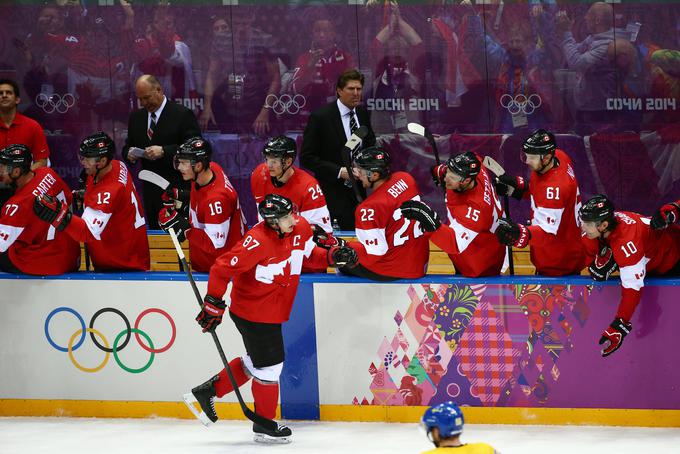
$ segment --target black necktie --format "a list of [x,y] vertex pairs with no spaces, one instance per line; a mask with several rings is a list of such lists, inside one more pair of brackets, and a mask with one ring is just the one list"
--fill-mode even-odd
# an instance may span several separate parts
[[151,112],[151,119],[149,127],[147,133],[149,139],[152,140],[156,125],[156,115],[154,111],[152,114]]
[[352,109],[349,113],[350,121],[349,119],[350,136],[355,132],[358,127],[355,117],[355,113]]

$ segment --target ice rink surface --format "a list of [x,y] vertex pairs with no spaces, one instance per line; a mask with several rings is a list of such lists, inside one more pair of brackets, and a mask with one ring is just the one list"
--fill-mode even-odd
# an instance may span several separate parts
[[[294,441],[288,445],[261,445],[252,441],[251,423],[244,421],[221,421],[207,429],[196,420],[152,419],[40,418],[0,418],[0,454],[75,453],[101,454],[108,453],[152,453],[173,454],[186,453],[209,454],[218,453],[231,454],[268,452],[313,453],[329,454],[336,453],[419,453],[432,447],[417,424],[318,422],[293,421],[288,424],[293,431]],[[463,442],[485,441],[504,454],[536,453],[553,454],[598,454],[609,452],[618,454],[649,453],[680,453],[680,429],[576,426],[551,426],[467,425],[463,434]]]

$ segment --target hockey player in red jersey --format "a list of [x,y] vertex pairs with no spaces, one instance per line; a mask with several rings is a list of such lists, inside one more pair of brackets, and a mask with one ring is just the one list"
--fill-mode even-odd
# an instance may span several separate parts
[[[57,275],[77,270],[80,256],[80,246],[68,235],[64,233],[62,222],[71,214],[68,210],[72,199],[71,189],[51,168],[41,167],[31,171],[32,155],[31,150],[24,145],[14,144],[0,150],[0,182],[15,187],[15,192],[2,207],[0,214],[0,267],[2,271],[19,274],[46,275]],[[59,215],[52,225],[41,222],[34,212],[34,201],[37,195],[43,195],[53,203],[60,206]]]
[[407,200],[420,200],[419,191],[414,178],[406,172],[390,173],[390,154],[378,147],[369,147],[355,153],[353,165],[353,174],[358,183],[373,191],[355,210],[355,227],[358,241],[347,243],[357,251],[359,259],[358,265],[350,269],[346,267],[340,269],[345,273],[379,281],[387,281],[405,278],[419,278],[424,277],[429,257],[429,233],[425,234],[418,222],[403,217],[399,207]]
[[404,217],[419,221],[424,230],[433,231],[430,240],[443,250],[448,253],[457,273],[467,277],[491,276],[500,274],[506,254],[506,249],[498,240],[494,233],[498,225],[499,219],[503,217],[503,211],[488,173],[483,167],[478,156],[471,152],[463,152],[449,159],[446,163],[433,168],[433,175],[440,184],[444,184],[446,188],[446,202],[449,225],[442,225],[428,221],[435,218],[435,213],[425,203],[417,201],[408,201],[403,204],[401,210]]
[[674,225],[659,231],[652,230],[649,225],[650,219],[637,213],[615,211],[612,202],[603,195],[596,195],[587,201],[579,210],[584,243],[588,251],[597,251],[593,261],[589,268],[591,276],[597,280],[606,280],[612,272],[619,268],[621,283],[621,299],[614,320],[603,333],[599,343],[604,345],[601,355],[608,356],[621,347],[623,341],[632,328],[631,319],[641,298],[645,276],[672,275],[680,275],[680,226]]
[[[102,131],[86,137],[81,143],[79,148],[80,160],[87,176],[83,205],[84,209],[82,217],[74,216],[64,219],[65,224],[64,231],[76,241],[87,244],[95,271],[132,270],[149,270],[150,264],[149,247],[143,209],[133,183],[132,178],[125,164],[113,158],[115,151],[115,144],[111,138]],[[59,208],[37,197],[35,204],[36,215],[43,220],[49,222],[56,216]]]
[[532,218],[530,227],[503,218],[495,232],[502,244],[522,248],[531,245],[530,256],[538,275],[557,276],[580,273],[584,263],[584,254],[580,239],[580,231],[577,213],[581,203],[579,191],[571,160],[564,151],[557,149],[555,139],[552,133],[539,129],[530,135],[524,142],[521,155],[523,160],[532,171],[528,183],[523,177],[504,175],[496,177],[495,185],[499,195],[510,195],[519,200],[529,198],[531,202]]
[[[327,252],[315,247],[311,227],[305,219],[295,214],[292,202],[283,196],[271,194],[265,197],[258,207],[259,214],[264,220],[253,227],[231,250],[220,256],[210,270],[207,292],[202,309],[196,319],[205,332],[214,330],[220,323],[227,307],[223,297],[229,281],[233,281],[230,297],[229,314],[241,334],[247,354],[229,361],[229,367],[239,387],[251,379],[256,413],[268,419],[274,419],[278,402],[279,388],[278,383],[285,355],[281,324],[288,320],[296,293],[303,261],[312,258],[313,251]],[[218,419],[213,404],[214,397],[221,397],[234,390],[224,368],[219,374],[191,390],[192,394],[209,420],[214,422]],[[280,424],[276,431],[270,431],[254,423],[253,429],[256,441],[286,443],[290,441],[291,429]],[[338,258],[349,256],[345,247],[329,251],[329,258],[337,260],[335,265],[348,265]]]
[[164,207],[159,214],[159,224],[166,232],[171,226],[177,233],[180,240],[188,239],[192,267],[198,272],[208,272],[217,258],[231,248],[242,238],[245,228],[245,221],[242,214],[237,193],[219,164],[211,162],[212,148],[209,142],[200,137],[193,137],[181,145],[175,157],[175,166],[185,181],[192,181],[187,219],[186,209],[176,208],[176,191],[170,188],[171,197],[164,196]]
[[287,136],[279,136],[269,140],[264,146],[263,153],[265,162],[256,167],[251,176],[251,190],[256,203],[260,203],[266,194],[279,194],[290,199],[297,207],[300,216],[304,217],[310,224],[320,225],[325,232],[332,233],[330,215],[326,204],[326,200],[317,180],[307,172],[293,165],[297,153],[295,141]]

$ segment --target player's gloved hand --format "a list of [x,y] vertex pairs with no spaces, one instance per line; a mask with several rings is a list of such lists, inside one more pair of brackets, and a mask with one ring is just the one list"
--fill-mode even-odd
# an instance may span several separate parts
[[593,280],[598,281],[606,281],[612,273],[618,270],[618,266],[614,259],[612,250],[607,246],[603,246],[593,261],[588,268],[589,273]]
[[214,297],[210,295],[206,295],[203,303],[201,312],[197,315],[196,320],[203,329],[202,330],[204,333],[208,331],[213,332],[218,325],[222,322],[223,315],[226,309],[226,305],[225,301]]
[[407,200],[400,207],[401,212],[403,217],[407,219],[412,219],[418,221],[421,227],[424,231],[432,232],[436,230],[441,226],[441,222],[439,219],[437,214],[433,209],[423,202],[415,200]]
[[528,246],[531,238],[531,232],[527,227],[521,224],[517,224],[508,219],[501,218],[495,233],[499,240],[499,242],[505,245],[513,246],[519,248],[524,248]]
[[609,344],[605,346],[601,352],[603,357],[608,356],[620,348],[626,335],[628,335],[632,329],[632,324],[620,318],[615,318],[608,328],[603,332],[598,345],[602,345],[609,341]]
[[527,182],[523,177],[517,176],[511,176],[504,174],[495,178],[493,182],[495,188],[498,194],[511,196],[519,200],[521,200],[527,188]]
[[652,217],[650,223],[651,228],[656,230],[665,228],[671,224],[675,223],[680,216],[680,206],[675,203],[670,203],[662,206]]
[[159,227],[166,232],[169,232],[169,228],[173,228],[179,241],[182,242],[186,240],[186,233],[191,227],[187,218],[185,217],[178,211],[173,208],[163,207],[159,213],[158,218]]
[[336,246],[329,249],[327,255],[327,260],[330,267],[344,267],[353,268],[358,262],[358,256],[355,250],[348,246],[342,246],[340,247]]
[[190,195],[190,191],[173,187],[169,187],[162,193],[161,198],[163,206],[171,208],[174,208],[178,210],[182,209],[189,204]]
[[321,226],[315,224],[311,224],[312,229],[313,233],[313,241],[317,246],[327,250],[331,248],[336,246],[341,247],[346,245],[346,241],[342,238],[336,237],[331,233],[326,232]]
[[430,168],[430,172],[432,176],[434,184],[437,186],[443,186],[447,170],[447,166],[443,164],[439,164]]
[[33,207],[34,212],[40,219],[49,223],[60,231],[64,230],[67,227],[71,220],[71,213],[67,204],[63,203],[58,199],[48,194],[40,194],[35,197]]

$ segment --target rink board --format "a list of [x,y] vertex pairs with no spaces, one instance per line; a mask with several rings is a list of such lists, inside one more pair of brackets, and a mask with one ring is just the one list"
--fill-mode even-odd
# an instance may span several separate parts
[[[649,280],[633,323],[633,331],[620,350],[607,359],[600,356],[597,339],[613,317],[621,291],[616,282],[593,286],[587,278],[556,279],[532,277],[476,279],[431,276],[417,281],[379,284],[331,275],[303,276],[290,322],[283,325],[287,356],[281,380],[281,414],[284,418],[369,421],[416,421],[426,406],[448,400],[472,407],[465,413],[474,421],[491,423],[596,424],[680,426],[680,370],[674,350],[674,322],[680,319],[680,280]],[[144,417],[149,416],[190,417],[180,401],[181,395],[219,371],[221,364],[210,336],[202,334],[194,320],[199,307],[185,277],[179,273],[128,273],[117,275],[78,273],[52,279],[22,278],[0,274],[0,415],[50,415]],[[229,320],[217,331],[228,359],[243,353],[242,341]],[[218,403],[218,414],[227,419],[241,416],[233,393]],[[91,330],[100,346],[78,332],[82,325]],[[128,342],[125,320],[142,332],[132,334]],[[119,337],[116,355],[103,351]],[[246,401],[253,401],[249,385],[241,388]],[[206,275],[197,274],[199,288],[205,292]],[[157,353],[149,353],[147,335]]]

